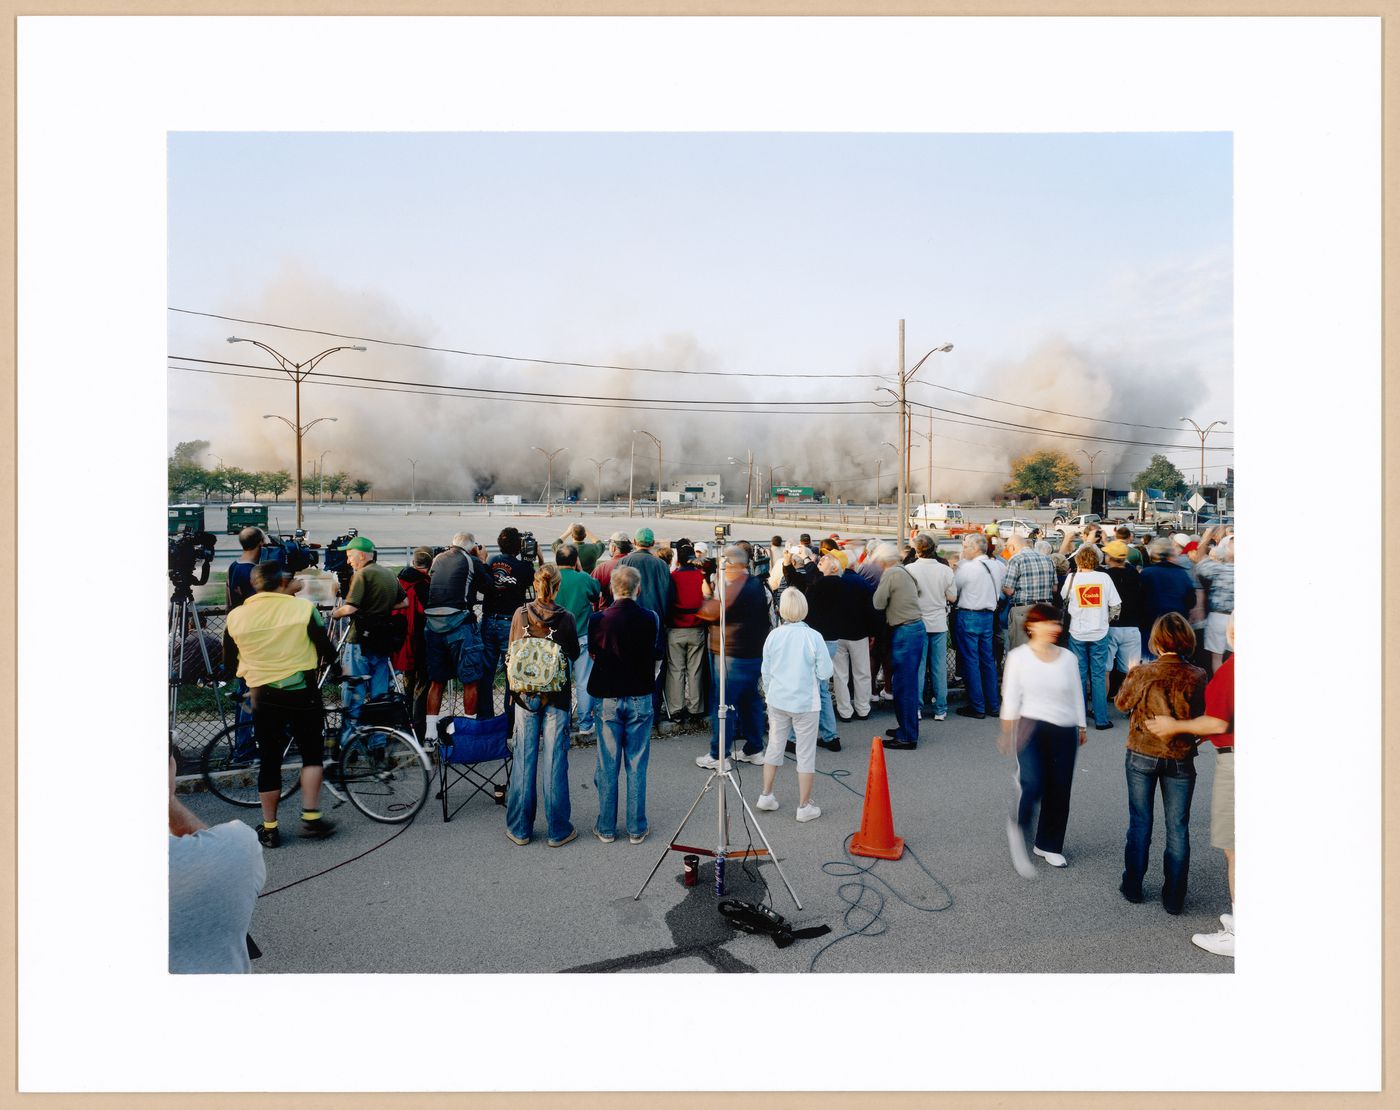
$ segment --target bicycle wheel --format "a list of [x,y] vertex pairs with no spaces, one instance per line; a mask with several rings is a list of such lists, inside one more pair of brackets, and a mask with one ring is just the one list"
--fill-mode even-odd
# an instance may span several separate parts
[[421,810],[428,798],[431,769],[427,756],[412,737],[402,731],[385,726],[368,725],[358,729],[343,749],[335,785],[345,793],[354,806],[371,819],[387,823],[408,821]]
[[[260,761],[255,753],[245,758],[238,751],[237,724],[225,728],[204,748],[201,758],[201,774],[208,789],[219,798],[234,805],[253,808],[260,804],[257,782]],[[289,740],[282,764],[280,799],[286,799],[299,788],[302,758],[294,743]],[[251,732],[251,724],[242,726]],[[250,735],[247,746],[252,747]]]

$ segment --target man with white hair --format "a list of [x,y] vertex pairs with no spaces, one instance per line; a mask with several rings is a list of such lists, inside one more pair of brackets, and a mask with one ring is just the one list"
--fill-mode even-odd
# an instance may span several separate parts
[[1212,674],[1220,669],[1227,647],[1225,629],[1233,609],[1234,579],[1234,536],[1227,536],[1213,548],[1209,556],[1202,559],[1195,565],[1199,587],[1199,594],[1205,605],[1206,617],[1204,647],[1210,657]]
[[471,717],[477,713],[478,685],[485,668],[485,657],[475,606],[483,601],[487,590],[492,589],[484,557],[486,553],[469,532],[459,532],[453,536],[451,543],[431,564],[428,601],[425,607],[425,645],[429,683],[425,717],[426,735],[430,743],[437,741],[442,697],[446,682],[455,678],[462,686],[463,714]]
[[957,635],[962,656],[968,703],[957,710],[958,715],[980,719],[1000,713],[1000,701],[993,643],[997,605],[1004,585],[1005,567],[1000,560],[988,560],[986,536],[973,532],[963,537],[962,552],[955,573],[955,584],[957,595]]
[[923,656],[926,636],[920,599],[921,588],[917,580],[902,563],[899,549],[892,543],[884,543],[875,550],[874,557],[884,568],[872,601],[876,609],[883,610],[890,637],[890,665],[896,716],[896,727],[888,730],[884,746],[895,751],[916,749],[919,736],[919,669]]
[[[763,762],[766,711],[759,683],[764,643],[770,630],[767,595],[760,580],[749,575],[749,553],[737,543],[725,547],[719,572],[724,576],[725,633],[723,645],[725,656],[725,700],[736,709],[745,743],[742,749],[732,747],[736,729],[726,727],[725,746],[734,759],[758,765]],[[709,754],[696,757],[696,765],[710,770],[719,767],[720,726],[719,707],[720,598],[718,582],[714,596],[705,599],[697,616],[709,625],[712,733]]]

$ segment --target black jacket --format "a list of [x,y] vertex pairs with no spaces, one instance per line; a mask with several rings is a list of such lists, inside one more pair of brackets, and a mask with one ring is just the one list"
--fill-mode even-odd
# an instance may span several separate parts
[[596,698],[614,698],[652,695],[654,689],[659,623],[654,613],[631,598],[619,598],[607,608],[589,616],[588,649],[594,663],[587,685],[588,693]]

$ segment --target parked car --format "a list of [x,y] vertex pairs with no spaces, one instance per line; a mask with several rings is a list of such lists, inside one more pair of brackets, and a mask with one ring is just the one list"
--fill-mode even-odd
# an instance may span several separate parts
[[1049,505],[1050,510],[1058,510],[1066,514],[1072,513],[1075,506],[1075,501],[1070,498],[1058,498],[1050,500]]
[[1067,518],[1057,517],[1052,524],[1052,535],[1062,538],[1066,535],[1076,536],[1087,524],[1102,524],[1100,514],[1090,513]]
[[1024,537],[1029,537],[1033,530],[1038,530],[1039,526],[1025,520],[1017,518],[1008,518],[994,521],[999,536],[1004,539],[1014,535]]

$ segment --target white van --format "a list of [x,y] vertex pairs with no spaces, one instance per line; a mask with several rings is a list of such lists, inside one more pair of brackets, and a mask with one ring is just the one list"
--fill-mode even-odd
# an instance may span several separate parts
[[919,530],[930,529],[947,531],[954,528],[961,529],[966,526],[961,506],[955,503],[925,503],[916,507],[911,514],[910,527]]

